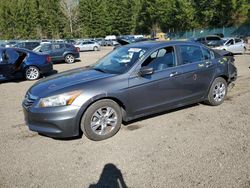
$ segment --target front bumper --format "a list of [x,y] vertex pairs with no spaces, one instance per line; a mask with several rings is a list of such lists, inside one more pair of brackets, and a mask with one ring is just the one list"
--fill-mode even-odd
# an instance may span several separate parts
[[23,104],[23,110],[26,124],[27,124],[30,130],[43,134],[47,136],[57,138],[61,138],[74,137],[79,135],[79,122],[77,116],[78,113],[81,107],[73,106],[56,107],[50,108],[40,108],[28,107],[28,108]]

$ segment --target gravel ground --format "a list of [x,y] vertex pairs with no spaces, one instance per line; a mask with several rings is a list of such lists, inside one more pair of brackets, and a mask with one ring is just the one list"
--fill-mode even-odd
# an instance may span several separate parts
[[[239,75],[234,88],[229,91],[227,99],[221,106],[214,107],[198,104],[132,122],[124,127],[113,137],[107,140],[99,142],[93,142],[84,137],[72,140],[58,140],[39,135],[28,130],[24,123],[21,102],[26,91],[35,82],[25,81],[4,83],[0,84],[0,126],[0,187],[80,187],[84,188],[109,187],[196,187],[219,187],[224,188],[231,187],[250,188],[250,60],[250,54],[236,56],[236,65],[238,69]],[[110,51],[110,48],[105,48],[98,52],[81,52],[81,61],[71,65],[65,64],[57,64],[53,67],[59,72],[92,63]]]

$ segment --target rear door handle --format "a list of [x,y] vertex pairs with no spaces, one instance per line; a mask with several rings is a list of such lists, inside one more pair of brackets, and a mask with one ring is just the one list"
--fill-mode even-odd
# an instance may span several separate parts
[[178,75],[178,72],[172,72],[170,75],[170,77],[174,77],[174,76]]

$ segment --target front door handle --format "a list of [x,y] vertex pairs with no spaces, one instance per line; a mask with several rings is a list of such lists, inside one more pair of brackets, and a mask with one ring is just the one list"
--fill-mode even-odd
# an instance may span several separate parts
[[212,62],[209,62],[209,61],[204,64],[206,64],[206,68],[210,67],[211,65],[212,67]]
[[197,67],[201,68],[205,66],[203,63],[201,63],[197,65],[199,66]]
[[174,76],[178,75],[178,72],[172,72],[170,75],[170,77],[174,77]]

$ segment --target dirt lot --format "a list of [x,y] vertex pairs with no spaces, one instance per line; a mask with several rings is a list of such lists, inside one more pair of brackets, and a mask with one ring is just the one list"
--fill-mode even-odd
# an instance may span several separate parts
[[[26,91],[34,82],[25,81],[0,84],[0,168],[0,187],[80,187],[84,188],[107,187],[147,187],[233,187],[250,188],[250,59],[250,54],[236,56],[236,64],[238,68],[239,76],[235,86],[228,94],[227,99],[222,106],[214,107],[198,104],[134,122],[122,128],[113,138],[100,142],[94,142],[84,138],[69,140],[57,140],[39,135],[28,130],[24,123],[21,102]],[[81,53],[82,61],[71,65],[63,64],[58,64],[53,67],[60,72],[65,70],[83,66],[94,62],[108,52],[110,48],[106,48],[99,52],[87,52]]]

